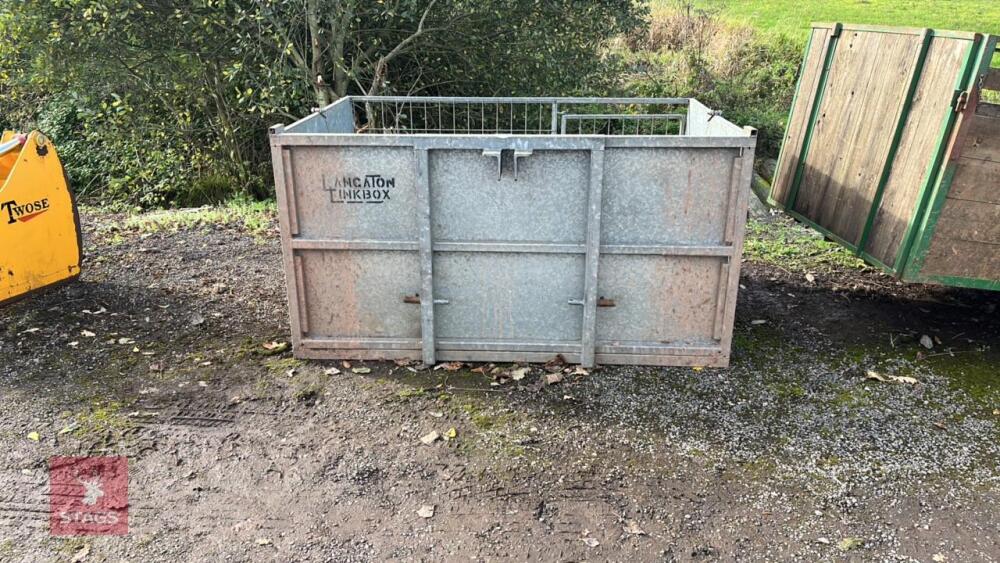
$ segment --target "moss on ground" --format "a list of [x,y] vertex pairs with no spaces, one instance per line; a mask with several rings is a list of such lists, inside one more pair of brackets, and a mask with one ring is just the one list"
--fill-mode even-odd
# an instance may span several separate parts
[[165,210],[128,216],[121,225],[126,230],[141,233],[173,232],[206,226],[232,226],[244,229],[251,234],[259,236],[264,234],[271,226],[276,215],[276,207],[274,202],[262,202],[234,200],[222,205],[187,209]]
[[788,219],[780,218],[769,223],[751,219],[747,222],[747,231],[744,248],[744,255],[747,260],[772,265],[789,272],[807,273],[812,272],[826,272],[834,270],[860,270],[871,269],[865,263],[840,245],[826,240],[821,235]]

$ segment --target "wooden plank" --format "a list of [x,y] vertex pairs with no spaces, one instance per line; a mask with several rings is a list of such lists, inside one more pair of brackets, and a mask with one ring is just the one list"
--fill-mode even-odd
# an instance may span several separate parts
[[945,204],[921,272],[922,275],[937,276],[964,277],[991,280],[1000,280],[1000,204],[988,204],[952,199],[948,199]]
[[954,199],[1000,204],[1000,161],[989,161],[965,158],[960,158],[954,179],[952,183],[948,197]]
[[983,89],[996,91],[1000,91],[1000,69],[992,69],[985,74],[983,85]]
[[796,96],[785,133],[780,157],[772,184],[771,198],[783,205],[785,205],[799,160],[801,149],[823,67],[824,58],[831,39],[832,28],[814,28],[803,65]]
[[958,277],[989,280],[1000,280],[1000,245],[993,245],[975,242],[951,240],[933,243],[921,273],[930,276],[941,276]]
[[964,40],[934,38],[929,49],[921,80],[915,95],[909,118],[894,161],[892,170],[865,250],[883,263],[893,264],[909,222],[914,212],[929,163],[933,159],[942,123],[950,111],[953,92],[969,42]]
[[977,105],[976,114],[982,116],[1000,119],[1000,105],[989,103],[981,102]]
[[1000,245],[1000,204],[989,203],[948,198],[937,225],[935,233],[935,240],[953,240]]
[[821,108],[796,205],[796,211],[855,245],[861,236],[892,140],[898,118],[922,40],[920,36],[889,34],[859,31],[845,31],[840,40],[827,83],[827,90]]
[[1000,119],[974,114],[968,124],[968,131],[965,135],[960,148],[960,157],[991,161],[1000,161]]

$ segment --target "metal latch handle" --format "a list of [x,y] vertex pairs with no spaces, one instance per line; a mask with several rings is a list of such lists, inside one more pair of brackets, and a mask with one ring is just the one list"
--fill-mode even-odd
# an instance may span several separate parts
[[[608,299],[603,297],[599,297],[597,301],[597,307],[608,308],[616,306],[616,302],[612,299]],[[568,303],[570,305],[583,306],[585,304],[584,300],[569,300]]]
[[[497,163],[497,178],[499,182],[502,178],[502,149],[484,149],[482,153],[483,156],[495,158]],[[515,149],[513,152],[513,163],[514,181],[518,180],[519,159],[533,155],[533,150],[521,149]]]
[[[419,294],[412,295],[405,295],[403,298],[403,302],[409,304],[421,304],[421,299]],[[433,302],[435,304],[448,304],[451,302],[446,299],[434,299]]]
[[520,158],[524,158],[532,155],[534,151],[530,150],[514,150],[513,159],[514,180],[517,181],[518,177],[518,163]]
[[502,176],[502,150],[496,149],[484,149],[482,155],[488,157],[495,157],[497,165],[497,180],[500,181]]

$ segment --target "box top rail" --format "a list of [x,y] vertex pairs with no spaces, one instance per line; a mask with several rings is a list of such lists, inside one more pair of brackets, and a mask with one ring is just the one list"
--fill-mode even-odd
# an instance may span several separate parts
[[408,96],[346,96],[286,127],[277,126],[271,130],[274,135],[294,134],[368,136],[378,135],[401,136],[428,135],[518,135],[634,137],[698,136],[719,137],[752,137],[753,130],[739,127],[725,120],[719,112],[708,108],[691,98],[562,97],[476,97]]

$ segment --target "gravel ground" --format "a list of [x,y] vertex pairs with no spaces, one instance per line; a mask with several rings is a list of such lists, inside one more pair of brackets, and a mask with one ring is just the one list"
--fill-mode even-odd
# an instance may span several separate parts
[[[81,281],[0,309],[0,560],[144,561],[625,560],[801,560],[1000,561],[1000,353],[1000,294],[902,285],[874,271],[834,268],[805,275],[784,264],[749,261],[744,268],[731,369],[608,367],[574,375],[574,366],[531,366],[524,379],[496,385],[489,365],[430,370],[388,362],[300,362],[262,346],[288,337],[283,280],[273,224],[254,234],[231,224],[127,227],[121,216],[93,211],[84,215],[88,259]],[[51,455],[128,455],[131,529],[125,537],[53,537],[49,535],[47,461]],[[447,438],[425,446],[419,439],[433,430]],[[546,386],[545,374],[562,369],[564,378]],[[435,507],[429,519],[417,514],[424,505]]]

